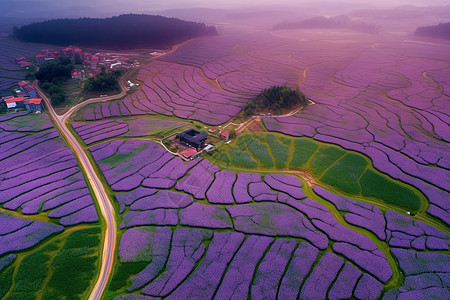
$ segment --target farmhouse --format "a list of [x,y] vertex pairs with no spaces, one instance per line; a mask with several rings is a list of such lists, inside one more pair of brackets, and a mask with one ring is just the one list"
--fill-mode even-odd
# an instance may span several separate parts
[[226,140],[230,139],[229,138],[230,133],[227,131],[222,130],[222,131],[219,132],[219,135]]
[[180,152],[180,154],[184,157],[188,159],[195,157],[198,153],[195,149],[187,149]]
[[24,104],[27,110],[32,111],[41,111],[43,110],[42,103],[42,99],[38,98],[29,98],[31,99],[26,99],[24,100]]
[[44,54],[40,54],[35,56],[36,62],[38,64],[43,64],[45,63],[46,55]]
[[208,135],[207,133],[198,131],[193,129],[189,129],[181,133],[176,136],[179,140],[181,144],[182,143],[185,144],[199,151],[199,149],[203,148]]
[[5,101],[8,109],[23,108],[24,106],[24,98],[22,97],[15,97],[11,96],[11,97],[4,98]]

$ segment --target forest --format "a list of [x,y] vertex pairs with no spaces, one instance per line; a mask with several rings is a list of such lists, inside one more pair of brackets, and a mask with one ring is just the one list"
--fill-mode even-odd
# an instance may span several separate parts
[[152,47],[159,48],[168,48],[175,44],[197,37],[207,35],[216,35],[216,27],[206,25],[202,23],[190,22],[174,18],[168,18],[160,16],[147,15],[127,14],[104,19],[96,18],[62,19],[58,19],[35,23],[13,29],[13,37],[23,42],[41,43],[64,46],[69,45],[86,46],[121,50]]
[[441,23],[437,25],[433,26],[428,26],[418,27],[415,32],[415,35],[422,36],[426,36],[430,37],[439,38],[450,39],[450,22],[448,23]]
[[307,105],[308,101],[306,97],[299,89],[293,90],[285,86],[274,86],[264,90],[258,95],[249,100],[244,108],[244,115],[249,116],[261,113],[263,111],[267,110],[276,115],[281,114],[283,110],[292,108],[301,105]]

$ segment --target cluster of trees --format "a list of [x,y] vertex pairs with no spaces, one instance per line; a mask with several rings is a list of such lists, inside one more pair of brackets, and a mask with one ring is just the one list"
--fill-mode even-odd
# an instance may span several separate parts
[[160,16],[128,14],[104,19],[92,18],[68,19],[59,19],[36,23],[13,29],[13,36],[21,41],[59,45],[63,46],[72,44],[80,46],[91,46],[116,49],[127,49],[153,47],[166,48],[189,39],[205,35],[212,35],[217,33],[215,26],[208,26],[202,23],[184,21],[174,18],[168,18]]
[[121,72],[116,72],[106,73],[103,69],[102,72],[94,77],[90,77],[84,84],[84,91],[88,92],[89,91],[99,91],[103,92],[110,91],[116,91],[120,90],[120,86],[118,81],[118,77],[120,77]]
[[308,105],[308,100],[304,94],[300,91],[298,86],[295,91],[285,86],[274,86],[264,90],[258,95],[249,100],[244,108],[244,114],[247,116],[255,115],[267,110],[274,114],[280,114],[283,110],[295,107],[301,105]]
[[66,99],[66,97],[62,87],[62,85],[67,79],[71,77],[71,72],[73,68],[73,61],[69,58],[59,58],[48,62],[42,66],[40,68],[35,74],[36,79],[38,79],[40,87],[46,92],[50,95],[51,101],[53,105],[57,105],[63,103]]
[[450,39],[450,22],[448,23],[441,23],[435,26],[428,26],[418,27],[415,32],[415,35],[426,36],[430,37],[439,38]]

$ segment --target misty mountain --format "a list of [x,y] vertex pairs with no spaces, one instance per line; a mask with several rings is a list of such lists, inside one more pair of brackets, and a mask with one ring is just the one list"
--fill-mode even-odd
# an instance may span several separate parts
[[105,48],[116,49],[126,49],[156,47],[157,48],[167,48],[175,44],[200,36],[217,34],[215,26],[208,26],[202,23],[191,22],[173,18],[168,18],[160,16],[127,14],[104,19],[94,18],[66,19],[59,19],[30,24],[14,29],[13,36],[19,40],[26,42],[50,44],[63,46],[68,45],[72,45]]
[[448,23],[441,23],[437,25],[433,26],[428,26],[418,27],[415,32],[415,35],[420,36],[424,36],[436,38],[450,39],[450,22]]
[[349,16],[342,15],[328,18],[320,16],[297,22],[285,22],[278,24],[274,27],[274,30],[297,29],[347,29],[359,31],[367,33],[378,33],[379,29],[376,25],[367,23],[359,20],[352,20]]

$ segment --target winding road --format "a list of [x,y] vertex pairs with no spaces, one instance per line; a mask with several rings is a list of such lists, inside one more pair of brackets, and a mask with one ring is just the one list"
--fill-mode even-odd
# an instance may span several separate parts
[[[89,300],[100,300],[107,284],[112,270],[116,245],[117,227],[115,216],[115,211],[112,202],[92,164],[82,147],[67,126],[66,122],[71,115],[79,109],[91,103],[104,102],[121,98],[125,96],[128,90],[125,85],[125,83],[131,70],[123,75],[119,82],[121,89],[121,93],[105,97],[93,98],[86,100],[74,106],[62,115],[58,115],[54,109],[49,98],[46,95],[39,87],[36,79],[33,83],[40,97],[44,100],[47,109],[55,125],[68,144],[72,149],[76,158],[78,159],[80,168],[83,170],[92,189],[105,222],[106,227],[103,247],[101,268],[95,285],[89,296]],[[185,44],[192,40],[189,40],[173,46],[171,50],[148,60],[150,61],[172,53]]]
[[[85,174],[97,200],[98,205],[104,218],[106,227],[103,247],[102,262],[100,273],[97,281],[89,297],[90,300],[96,300],[100,299],[108,281],[113,265],[117,231],[115,216],[115,211],[100,179],[96,173],[90,161],[79,143],[68,128],[65,121],[75,110],[70,110],[62,116],[57,115],[51,104],[50,100],[37,85],[35,85],[39,94],[45,102],[48,110],[56,126],[60,132],[72,149],[79,162],[80,167],[82,168]],[[125,94],[127,91],[121,91]],[[119,94],[113,97],[119,97]],[[88,104],[83,102],[82,104]]]

